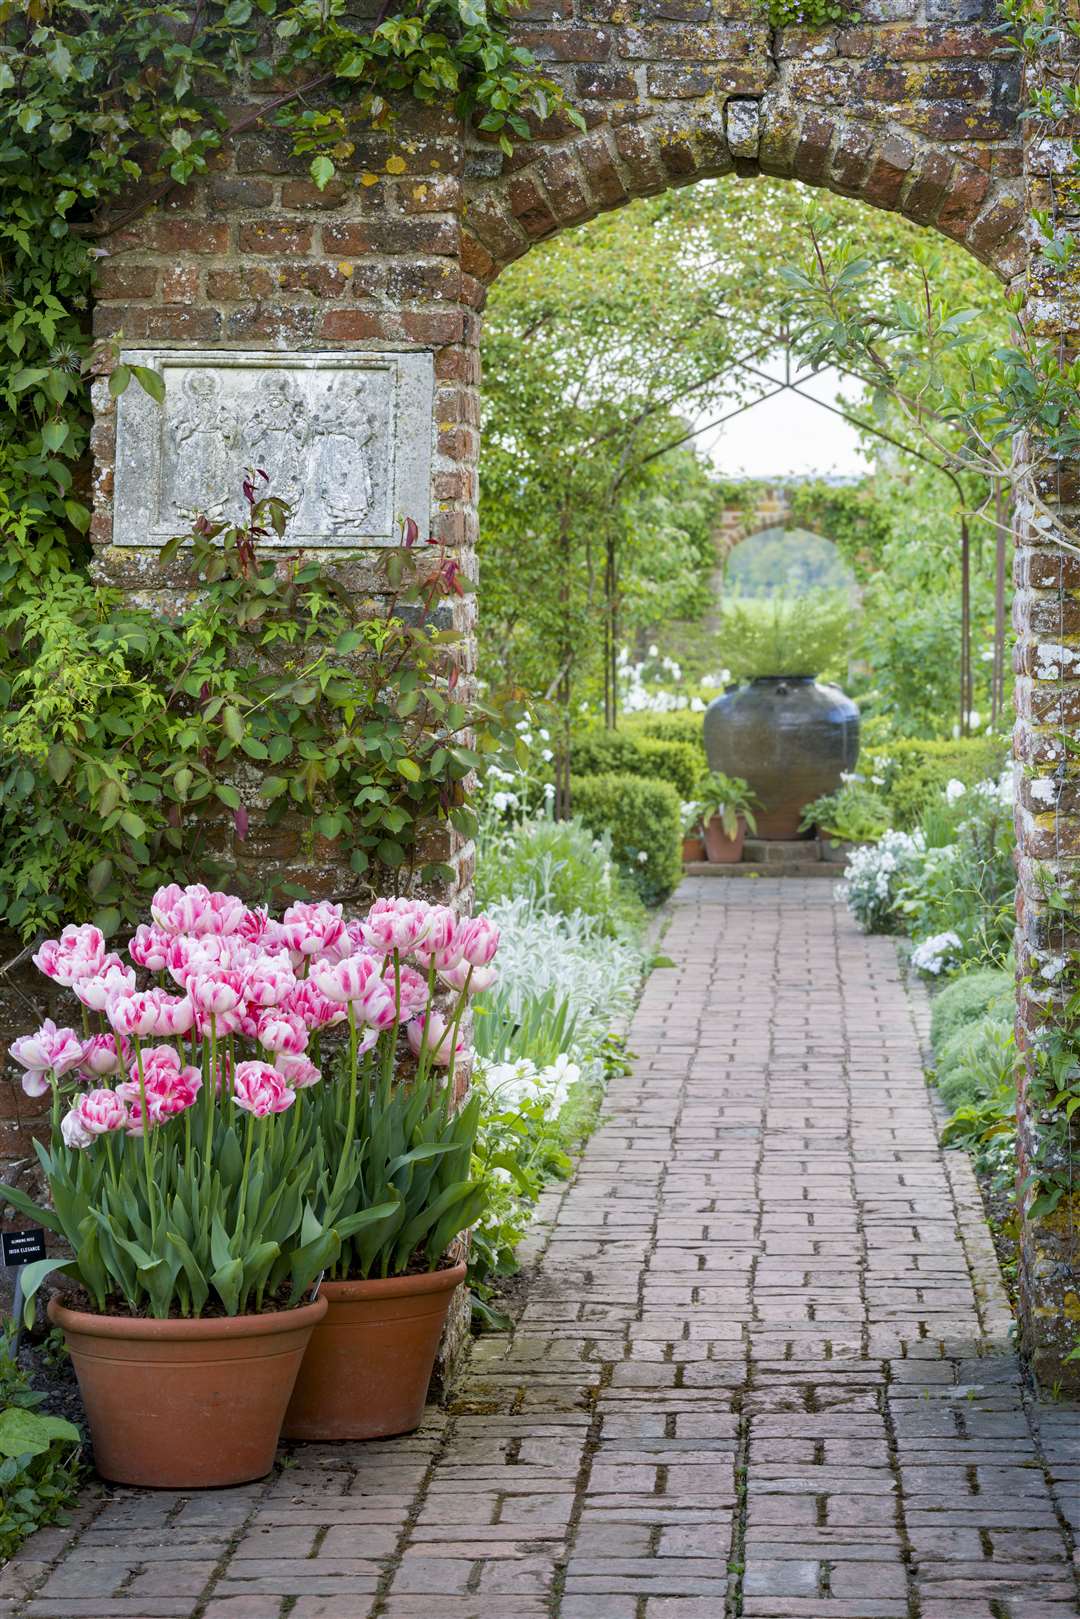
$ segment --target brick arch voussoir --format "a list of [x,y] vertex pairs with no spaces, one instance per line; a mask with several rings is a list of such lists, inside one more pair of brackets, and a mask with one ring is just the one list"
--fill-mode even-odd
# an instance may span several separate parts
[[952,149],[924,141],[902,126],[801,109],[767,94],[762,99],[733,100],[705,115],[657,116],[619,126],[605,125],[538,148],[516,172],[467,185],[463,223],[463,272],[483,286],[537,243],[639,197],[730,173],[791,178],[894,212],[960,243],[1007,283],[1022,273],[1025,261],[1023,203],[1014,183],[999,179]]

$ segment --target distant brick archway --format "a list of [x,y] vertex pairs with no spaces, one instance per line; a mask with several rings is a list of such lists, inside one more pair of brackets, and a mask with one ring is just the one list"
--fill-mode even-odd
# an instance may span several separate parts
[[[990,0],[927,0],[865,0],[858,27],[770,31],[755,0],[537,0],[514,25],[585,115],[585,134],[557,118],[508,159],[440,109],[405,108],[394,131],[360,139],[352,172],[320,193],[274,129],[242,134],[209,178],[174,192],[163,206],[105,240],[94,326],[135,346],[288,350],[429,349],[435,367],[430,513],[432,530],[468,555],[477,534],[480,315],[489,281],[535,241],[635,197],[729,172],[792,177],[902,214],[963,244],[1007,283],[1019,283],[1026,267],[1023,219],[1044,197],[1057,154],[1023,132],[1016,70],[999,59]],[[1018,755],[1036,777],[1050,778],[1059,761],[1058,726],[1080,727],[1080,680],[1047,664],[1039,645],[1075,619],[1080,565],[1054,555],[1021,506],[1017,518]],[[98,390],[96,505],[92,528],[100,573],[122,587],[168,592],[184,585],[181,568],[161,569],[154,552],[113,548],[114,407],[103,386]],[[1080,849],[1080,817],[1048,814],[1039,781],[1024,784],[1021,808],[1021,972],[1047,929],[1034,866],[1039,856],[1069,863]],[[1059,1228],[1039,1232],[1026,1273],[1030,1336],[1042,1365],[1052,1369],[1068,1346],[1053,1313],[1078,1257]],[[1033,330],[1055,336],[1080,325],[1080,300],[1068,272],[1029,302]],[[245,857],[310,877],[302,845],[263,847],[253,830]],[[0,1108],[3,1153],[10,1158],[25,1146],[28,1121],[14,1104]],[[363,559],[341,565],[342,576],[359,591],[377,577]],[[471,852],[453,847],[462,885],[470,881]],[[1068,467],[1058,497],[1072,501],[1078,480]],[[333,891],[333,868],[314,872],[314,886]],[[458,623],[469,629],[473,607],[462,603]]]

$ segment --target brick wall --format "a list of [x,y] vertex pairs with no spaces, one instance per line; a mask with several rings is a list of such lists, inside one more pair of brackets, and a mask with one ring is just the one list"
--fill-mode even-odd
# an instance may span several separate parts
[[[560,79],[587,122],[584,134],[556,117],[507,161],[493,144],[468,137],[444,111],[407,109],[392,132],[363,137],[348,173],[320,194],[275,131],[241,134],[207,181],[181,190],[104,241],[95,322],[100,335],[121,331],[130,344],[282,349],[415,346],[434,350],[436,372],[431,525],[469,561],[476,534],[480,315],[488,282],[535,241],[632,198],[726,172],[790,177],[891,209],[962,243],[1009,284],[1024,274],[1024,190],[1041,203],[1060,155],[1040,148],[1025,168],[1016,71],[997,57],[992,12],[977,0],[867,0],[858,27],[770,34],[752,0],[540,0],[523,13],[516,31]],[[1053,729],[1080,721],[1080,683],[1043,680],[1034,643],[1080,632],[1080,563],[1052,559],[1019,510],[1016,615],[1020,635],[1020,758],[1049,772],[1059,763]],[[111,549],[112,413],[103,389],[94,444],[97,472],[94,534],[100,574],[163,604],[181,581],[159,571],[155,556]],[[1037,857],[1072,860],[1080,850],[1079,821],[1054,815],[1026,786],[1021,818],[1025,939],[1043,927],[1031,862]],[[1029,1234],[1029,1324],[1036,1343],[1047,1341],[1043,1312],[1067,1290],[1070,1233],[1037,1238]],[[1072,331],[1072,289],[1043,284],[1033,290],[1033,312],[1048,329]],[[327,893],[346,880],[323,850],[314,886]],[[259,857],[301,862],[299,847],[254,844]],[[358,591],[367,587],[360,563],[347,576]],[[469,850],[457,850],[463,882],[469,880]],[[1076,497],[1072,475],[1062,482],[1061,499]]]

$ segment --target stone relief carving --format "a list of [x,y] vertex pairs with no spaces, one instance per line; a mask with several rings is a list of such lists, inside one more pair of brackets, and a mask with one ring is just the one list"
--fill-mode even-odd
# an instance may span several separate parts
[[178,351],[125,353],[124,358],[162,370],[167,387],[163,407],[132,386],[120,397],[118,411],[113,543],[125,545],[161,544],[185,527],[196,509],[218,518],[241,515],[240,485],[245,467],[259,467],[268,473],[271,489],[294,507],[285,543],[338,546],[390,543],[399,518],[412,515],[425,528],[430,514],[430,452],[433,399],[433,362],[429,353],[263,354]]

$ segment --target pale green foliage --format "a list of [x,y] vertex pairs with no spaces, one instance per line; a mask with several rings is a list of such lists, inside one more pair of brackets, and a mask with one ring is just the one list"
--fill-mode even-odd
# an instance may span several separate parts
[[828,679],[843,672],[852,616],[851,601],[845,592],[812,591],[797,597],[774,596],[765,600],[726,595],[722,603],[718,643],[722,657],[736,679],[748,679],[764,676],[810,676]]
[[935,1050],[941,1050],[962,1027],[990,1013],[1006,1018],[1012,1015],[1015,993],[1015,976],[1013,972],[997,968],[985,968],[964,973],[945,986],[933,999],[931,1009],[931,1039]]
[[491,815],[481,817],[477,856],[476,897],[478,906],[486,911],[498,902],[513,899],[525,900],[535,911],[570,917],[576,913],[591,919],[600,933],[615,938],[633,938],[643,925],[644,912],[639,898],[620,873],[612,857],[610,833],[593,834],[576,819],[558,822],[543,817],[509,824]]
[[[609,1032],[629,1011],[646,962],[639,941],[643,914],[639,903],[628,896],[611,862],[609,839],[592,837],[578,822],[555,823],[538,818],[501,830],[484,820],[479,849],[478,884],[485,897],[485,909],[500,925],[499,984],[476,1002],[474,1035],[480,1070],[476,1093],[482,1098],[473,1174],[482,1180],[489,1205],[472,1233],[469,1276],[477,1317],[486,1324],[504,1324],[489,1301],[496,1281],[518,1270],[515,1252],[546,1182],[569,1173],[570,1154],[593,1127],[600,1109],[604,1077],[622,1066],[621,1045]],[[509,1090],[484,1083],[484,1068],[509,1063],[521,1065]]]

